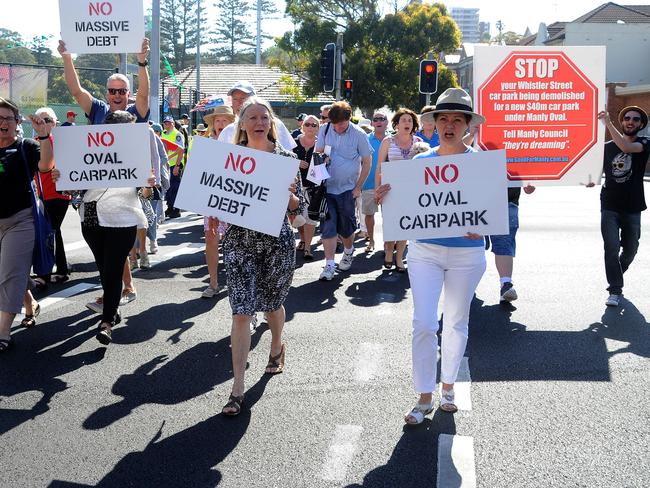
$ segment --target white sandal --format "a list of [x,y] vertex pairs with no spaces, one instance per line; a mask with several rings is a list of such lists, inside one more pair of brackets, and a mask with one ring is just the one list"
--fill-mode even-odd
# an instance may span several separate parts
[[441,388],[440,401],[440,408],[444,411],[450,413],[455,413],[458,409],[455,403],[455,396],[453,388],[450,390],[446,390]]
[[412,425],[417,425],[422,423],[424,419],[425,415],[427,415],[433,411],[433,403],[424,403],[426,404],[417,403],[413,409],[405,415],[404,419],[407,424]]

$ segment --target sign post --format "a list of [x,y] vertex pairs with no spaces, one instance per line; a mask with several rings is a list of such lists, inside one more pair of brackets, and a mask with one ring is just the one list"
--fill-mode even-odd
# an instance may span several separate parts
[[485,150],[506,149],[510,186],[521,186],[527,182],[537,185],[576,185],[599,181],[602,170],[602,146],[604,139],[604,127],[597,119],[598,111],[604,109],[605,83],[605,47],[537,47],[477,46],[474,59],[474,84],[476,88],[475,101],[477,111],[486,117],[486,123],[479,127],[478,145]]
[[207,216],[213,216],[233,224],[274,236],[279,236],[286,212],[289,198],[289,186],[294,180],[298,171],[298,160],[202,137],[195,137],[191,151],[176,199],[176,206]]
[[426,158],[382,163],[382,182],[392,185],[382,204],[384,241],[464,236],[468,232],[489,235],[508,234],[508,220],[507,185],[505,163],[505,151],[499,150],[431,158]]
[[145,124],[106,124],[66,127],[57,127],[52,130],[54,142],[54,158],[61,175],[56,185],[58,191],[69,190],[81,190],[97,188],[116,188],[149,186],[147,180],[152,175],[149,127]]
[[59,0],[59,8],[61,35],[66,45],[67,52],[80,54],[87,53],[136,53],[140,52],[144,35],[144,13],[142,0],[107,0],[103,1],[89,0]]

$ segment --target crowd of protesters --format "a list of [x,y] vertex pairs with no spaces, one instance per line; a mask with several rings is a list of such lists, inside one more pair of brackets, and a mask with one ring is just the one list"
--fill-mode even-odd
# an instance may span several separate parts
[[[203,225],[209,284],[200,295],[208,300],[217,297],[224,286],[218,280],[219,251],[221,247],[232,317],[231,331],[233,387],[222,413],[233,417],[244,408],[245,372],[257,312],[263,313],[272,335],[266,374],[279,374],[285,369],[286,345],[282,338],[285,316],[283,304],[289,294],[297,258],[313,262],[315,247],[322,244],[325,263],[318,279],[326,282],[342,276],[353,267],[356,235],[365,237],[365,254],[376,253],[376,215],[391,188],[382,178],[382,164],[474,152],[471,133],[486,119],[474,111],[470,96],[460,88],[450,88],[440,95],[435,106],[425,106],[419,113],[403,107],[393,113],[379,107],[365,125],[354,123],[352,107],[344,100],[320,107],[319,115],[300,113],[296,118],[298,128],[291,133],[249,81],[238,81],[229,89],[227,101],[201,113],[202,121],[191,134],[186,113],[178,121],[166,114],[160,124],[150,120],[148,62],[149,42],[145,39],[138,57],[138,92],[132,100],[129,78],[117,73],[107,78],[105,102],[81,86],[73,61],[62,40],[59,44],[68,89],[91,124],[149,123],[151,171],[146,187],[89,189],[76,195],[56,190],[59,174],[54,162],[52,129],[59,123],[54,112],[45,106],[29,117],[36,139],[20,137],[19,128],[23,119],[18,105],[0,98],[0,344],[0,354],[12,348],[11,325],[24,306],[23,327],[33,327],[41,310],[30,289],[68,281],[70,273],[61,227],[73,197],[78,198],[82,234],[95,258],[103,293],[86,306],[100,315],[95,338],[105,346],[112,341],[112,330],[121,320],[120,307],[137,298],[131,270],[150,268],[149,254],[158,253],[157,230],[163,221],[181,216],[176,198],[195,137],[203,137],[300,160],[295,181],[290,185],[285,218],[277,238],[205,215]],[[491,244],[501,281],[500,299],[507,302],[518,298],[511,281],[520,190],[509,190],[510,234],[503,236],[484,236],[472,233],[457,237],[383,242],[383,271],[407,273],[413,293],[412,344],[413,382],[419,400],[405,416],[405,422],[418,425],[433,409],[437,380],[438,338],[438,305],[443,287],[445,292],[441,346],[440,409],[456,412],[454,386],[467,341],[470,303],[486,267],[486,244]],[[623,287],[623,276],[637,251],[640,234],[640,212],[645,209],[642,177],[650,152],[650,141],[637,135],[649,122],[645,110],[635,106],[620,111],[621,133],[605,113],[598,114],[612,136],[604,158],[605,185],[602,190],[602,228],[609,296],[605,304],[618,307]],[[53,268],[30,278],[39,197],[43,202],[55,235],[55,256]],[[325,183],[315,180],[309,170],[322,162],[328,168]],[[74,126],[77,114],[71,110],[62,126]],[[319,214],[318,201],[326,203],[327,211]],[[335,258],[338,247],[342,255],[337,265]]]

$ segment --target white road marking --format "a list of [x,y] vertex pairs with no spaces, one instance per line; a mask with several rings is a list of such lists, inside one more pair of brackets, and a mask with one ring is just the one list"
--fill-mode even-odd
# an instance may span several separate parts
[[476,488],[476,483],[473,438],[466,436],[440,434],[438,444],[438,465],[437,488]]
[[334,438],[328,450],[327,455],[321,473],[321,477],[328,481],[340,482],[344,481],[346,476],[348,467],[356,452],[363,428],[357,425],[337,425]]
[[[82,282],[58,291],[39,300],[38,301],[41,307],[41,311],[47,308],[51,308],[57,304],[68,298],[99,286],[99,285],[91,283]],[[15,320],[19,322],[25,317],[25,311],[23,307],[22,313],[16,315]]]
[[458,409],[468,411],[472,409],[471,394],[471,379],[467,356],[462,358],[456,382],[454,385],[455,401]]
[[375,376],[379,368],[381,361],[384,357],[385,346],[381,344],[371,343],[361,343],[357,358],[357,364],[355,370],[355,380],[361,382],[368,382]]

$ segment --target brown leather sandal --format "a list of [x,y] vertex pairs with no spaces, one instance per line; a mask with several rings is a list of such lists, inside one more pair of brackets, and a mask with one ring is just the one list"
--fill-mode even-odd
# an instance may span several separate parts
[[244,400],[244,396],[235,396],[231,394],[228,401],[222,409],[222,414],[229,416],[236,416],[240,414]]
[[[283,372],[285,364],[285,360],[286,344],[282,343],[281,352],[275,356],[269,355],[269,360],[265,370],[265,374],[279,374]],[[269,369],[274,369],[274,371],[269,371]]]

